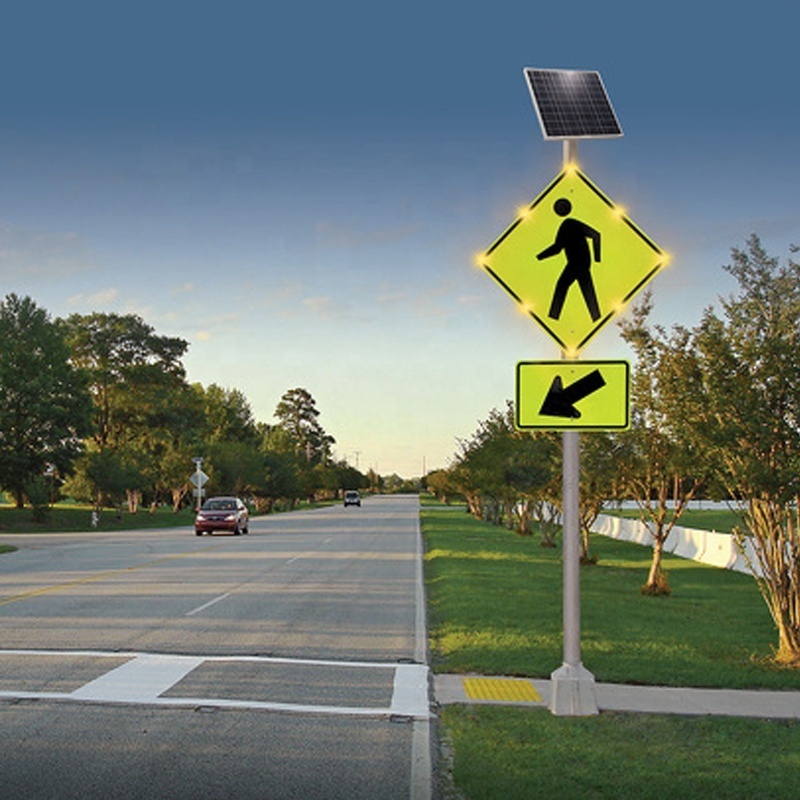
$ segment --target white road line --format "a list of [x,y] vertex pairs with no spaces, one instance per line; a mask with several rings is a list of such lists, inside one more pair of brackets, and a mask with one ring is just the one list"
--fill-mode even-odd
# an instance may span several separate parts
[[167,691],[202,663],[204,659],[200,657],[141,655],[88,683],[71,694],[73,698],[79,700],[127,702],[151,702]]
[[[415,659],[421,667],[420,672],[413,677],[418,683],[415,694],[408,697],[410,701],[423,703],[425,708],[430,712],[430,692],[428,662],[427,606],[424,573],[424,546],[421,527],[420,509],[417,507],[416,518],[415,570]],[[432,761],[430,723],[431,716],[429,712],[427,716],[416,715],[413,722],[412,739],[410,800],[432,800]],[[396,690],[398,677],[396,672],[395,681]],[[410,673],[406,678],[411,679]]]
[[223,600],[230,596],[230,593],[227,593],[215,598],[196,608],[186,613],[185,616],[192,616],[197,614]]
[[424,550],[419,513],[418,512],[416,524],[415,561],[415,662],[422,664],[428,664],[428,636],[426,614],[426,595],[424,577]]
[[427,666],[416,664],[401,664],[396,666],[391,704],[392,713],[401,716],[415,716],[421,708],[426,708],[429,702],[428,670]]
[[416,719],[413,723],[411,776],[410,787],[410,800],[430,800],[432,796],[432,762],[430,736],[430,721]]

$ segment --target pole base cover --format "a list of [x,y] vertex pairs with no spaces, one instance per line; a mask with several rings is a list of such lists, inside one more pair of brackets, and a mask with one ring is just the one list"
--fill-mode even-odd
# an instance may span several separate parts
[[599,714],[595,691],[595,682],[593,674],[584,668],[582,664],[573,665],[564,663],[561,668],[551,674],[551,694],[550,709],[553,715],[560,716],[592,716]]

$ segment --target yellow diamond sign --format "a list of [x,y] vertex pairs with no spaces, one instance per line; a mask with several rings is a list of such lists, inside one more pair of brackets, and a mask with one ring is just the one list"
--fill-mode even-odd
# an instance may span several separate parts
[[575,166],[563,170],[480,258],[481,265],[552,337],[566,354],[573,356],[647,284],[666,263],[667,255],[650,239]]

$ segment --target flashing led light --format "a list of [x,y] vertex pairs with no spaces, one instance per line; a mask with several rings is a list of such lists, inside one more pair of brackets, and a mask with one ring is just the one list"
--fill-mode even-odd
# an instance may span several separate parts
[[620,205],[614,204],[611,209],[611,214],[612,218],[617,219],[622,219],[626,217],[627,211],[625,207]]
[[483,268],[486,257],[485,252],[479,252],[474,254],[473,259],[474,266],[479,268]]
[[670,266],[672,261],[672,254],[667,252],[662,253],[663,259],[663,264],[666,268],[666,266]]
[[571,349],[566,349],[562,351],[565,359],[574,360],[578,358],[579,354],[579,350],[574,348],[569,348]]
[[517,307],[522,314],[526,315],[530,315],[533,311],[533,307],[529,303],[523,302],[518,302]]
[[564,165],[563,170],[567,175],[573,175],[580,170],[579,164],[575,161],[570,161]]
[[520,220],[524,220],[528,218],[533,212],[532,208],[529,206],[522,206],[517,209],[517,218]]

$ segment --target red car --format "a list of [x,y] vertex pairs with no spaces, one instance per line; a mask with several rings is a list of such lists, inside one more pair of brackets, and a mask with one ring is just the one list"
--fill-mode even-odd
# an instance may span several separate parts
[[203,533],[217,531],[231,531],[236,535],[249,533],[249,512],[246,505],[237,497],[214,497],[205,501],[197,514],[194,525],[196,535],[200,537]]

